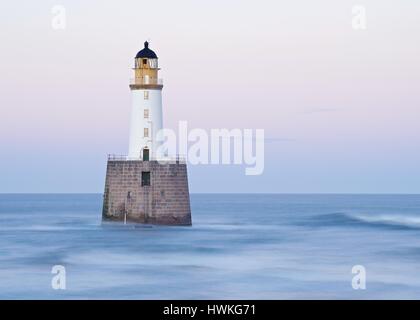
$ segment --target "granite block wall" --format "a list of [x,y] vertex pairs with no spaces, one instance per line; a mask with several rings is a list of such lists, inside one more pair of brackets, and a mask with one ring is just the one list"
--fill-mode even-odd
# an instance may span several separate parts
[[[164,163],[156,161],[146,161],[108,160],[107,167],[105,189],[103,203],[103,220],[110,220],[129,221],[150,224],[179,225],[191,225],[191,214],[187,172],[187,164],[179,162],[168,162]],[[150,172],[150,186],[142,186],[142,172]]]

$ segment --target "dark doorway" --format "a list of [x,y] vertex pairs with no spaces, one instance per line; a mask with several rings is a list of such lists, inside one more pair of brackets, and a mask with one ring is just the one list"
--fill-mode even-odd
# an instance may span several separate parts
[[150,174],[149,170],[148,172],[143,171],[142,174],[141,181],[141,185],[144,186],[150,186]]
[[145,148],[143,150],[143,161],[149,161],[149,149]]

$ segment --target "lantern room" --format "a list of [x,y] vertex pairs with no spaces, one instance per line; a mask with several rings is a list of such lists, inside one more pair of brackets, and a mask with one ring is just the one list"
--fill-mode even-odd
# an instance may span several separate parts
[[135,72],[135,84],[142,85],[154,84],[158,84],[158,58],[155,52],[149,48],[149,43],[146,41],[144,44],[144,48],[138,52],[135,58],[135,64],[134,68]]

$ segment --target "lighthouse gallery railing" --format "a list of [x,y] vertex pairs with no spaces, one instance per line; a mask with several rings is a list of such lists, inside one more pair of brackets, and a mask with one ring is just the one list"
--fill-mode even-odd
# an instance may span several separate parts
[[[139,157],[130,157],[126,155],[122,155],[108,154],[108,161],[146,161]],[[172,157],[162,157],[158,158],[154,157],[150,157],[148,161],[153,161],[172,162],[177,162],[184,163],[186,162],[186,158],[181,156],[174,156]]]

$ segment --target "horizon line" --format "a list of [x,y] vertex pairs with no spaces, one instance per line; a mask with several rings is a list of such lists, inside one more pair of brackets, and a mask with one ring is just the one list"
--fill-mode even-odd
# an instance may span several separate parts
[[[204,195],[208,194],[221,195],[250,195],[254,194],[265,195],[420,195],[420,193],[413,193],[391,192],[374,193],[368,192],[364,193],[346,192],[222,192],[193,192],[192,195]],[[102,192],[0,192],[0,195],[96,195],[103,194]]]

